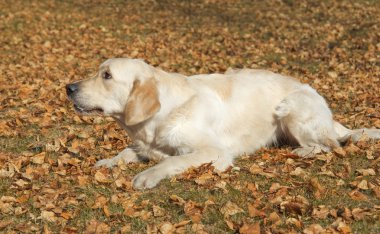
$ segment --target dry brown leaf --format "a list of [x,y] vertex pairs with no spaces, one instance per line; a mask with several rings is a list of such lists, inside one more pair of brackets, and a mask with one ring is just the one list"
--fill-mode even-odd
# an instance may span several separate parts
[[131,228],[132,230],[131,224],[128,224],[124,225],[122,228],[121,226],[120,233],[123,234],[131,233]]
[[299,167],[298,166],[295,170],[290,172],[290,175],[297,176],[302,177],[300,178],[306,179],[308,177],[308,173],[303,169]]
[[269,192],[272,193],[276,191],[282,187],[279,183],[272,183],[271,187],[269,188]]
[[317,199],[321,198],[322,194],[325,194],[325,190],[324,187],[320,184],[318,179],[314,177],[314,178],[311,179],[310,182],[311,185],[314,190],[314,195]]
[[367,180],[364,180],[360,181],[357,185],[358,188],[364,190],[368,190],[369,189]]
[[170,200],[174,202],[176,204],[180,205],[184,205],[186,202],[184,199],[176,195],[171,195],[170,198]]
[[95,201],[92,207],[91,208],[95,209],[99,208],[103,208],[108,202],[108,199],[106,197],[102,196],[97,196],[99,197],[96,197]]
[[174,225],[169,222],[165,222],[161,224],[159,228],[160,233],[165,234],[169,234],[174,233],[175,229]]
[[9,225],[10,225],[14,222],[11,220],[0,220],[0,230],[8,226]]
[[207,171],[209,172],[205,173],[198,177],[194,180],[197,184],[202,185],[203,185],[207,183],[214,178],[213,177],[213,176],[211,171]]
[[293,225],[299,229],[303,226],[302,222],[295,218],[289,218],[286,220],[286,224],[291,224]]
[[[13,166],[12,165],[8,165],[8,167],[6,167],[0,170],[0,178],[10,178],[14,176],[15,175],[15,171]],[[9,169],[6,169],[7,168]]]
[[106,223],[100,222],[94,219],[92,219],[88,224],[85,231],[84,230],[84,234],[99,234],[110,233],[111,229]]
[[41,219],[48,222],[56,222],[57,220],[57,218],[54,212],[50,211],[45,211],[45,210],[41,212]]
[[260,228],[260,224],[258,223],[250,224],[244,223],[239,229],[239,233],[244,234],[260,234],[261,230]]
[[367,168],[369,169],[357,169],[356,171],[360,173],[361,175],[366,176],[375,176],[376,174],[375,170],[371,168]]
[[77,177],[78,181],[78,184],[81,186],[87,185],[89,181],[89,177],[87,176],[79,176]]
[[350,191],[349,195],[353,200],[360,201],[367,201],[368,199],[368,197],[362,193],[357,190],[355,190],[351,192]]
[[230,230],[235,230],[234,223],[231,221],[226,219],[224,220],[227,226]]
[[186,203],[184,206],[184,211],[186,215],[190,217],[193,223],[200,223],[202,216],[202,210],[200,205],[190,200],[191,201],[186,202]]
[[340,219],[338,219],[330,226],[332,226],[341,233],[343,234],[347,234],[352,233],[351,227],[346,224],[345,222]]
[[278,225],[282,223],[280,216],[275,212],[273,212],[269,214],[268,219],[273,225]]
[[191,222],[190,220],[182,220],[184,221],[180,221],[179,223],[174,224],[174,226],[177,230],[177,228],[185,226]]
[[193,224],[191,228],[191,229],[193,232],[199,234],[197,233],[202,234],[207,234],[207,233],[204,229],[204,225],[202,224]]
[[288,197],[285,201],[280,203],[280,207],[282,211],[284,211],[289,214],[297,215],[301,215],[305,214],[309,211],[310,207],[308,200],[304,197],[299,195],[300,196],[292,197]]
[[36,155],[31,158],[32,162],[36,164],[43,164],[45,160],[46,153],[44,152],[42,152]]
[[153,212],[154,217],[160,217],[165,215],[165,210],[162,208],[156,205],[154,205],[152,206]]
[[234,203],[233,203],[230,201],[228,201],[220,210],[221,213],[226,217],[237,214],[238,213],[244,212],[244,210],[239,207]]
[[256,175],[260,175],[264,176],[268,178],[271,178],[276,177],[276,174],[274,173],[263,171],[265,170],[258,165],[254,164],[250,167],[249,171],[253,174]]
[[374,185],[373,190],[378,200],[379,198],[380,200],[380,186],[375,186]]
[[17,199],[15,197],[9,196],[2,196],[0,199],[1,202],[8,203],[12,203],[17,202]]
[[365,216],[370,214],[367,209],[355,208],[353,208],[352,211],[352,216],[353,216],[355,220],[362,220]]
[[339,147],[338,148],[334,148],[333,151],[339,156],[345,157],[347,153],[346,152],[343,148]]
[[360,150],[360,148],[355,145],[351,143],[351,144],[346,147],[345,146],[345,150],[349,153],[353,154],[359,152]]
[[314,208],[312,212],[312,214],[313,218],[318,219],[326,219],[330,212],[328,208],[324,206],[319,206],[318,208]]
[[252,204],[248,205],[248,212],[250,217],[260,217],[262,218],[266,216],[266,213],[264,211],[256,209],[257,208],[253,205]]
[[19,186],[19,187],[23,187],[29,184],[27,181],[20,179],[16,181],[15,184]]
[[99,170],[96,172],[94,177],[97,182],[104,183],[111,183],[112,181],[109,176],[107,172],[106,174],[103,170]]
[[320,234],[325,233],[325,230],[321,225],[317,224],[313,224],[309,226],[303,230],[303,233],[306,234]]
[[14,209],[12,205],[13,204],[7,203],[0,202],[0,213],[5,214],[10,214],[14,212]]

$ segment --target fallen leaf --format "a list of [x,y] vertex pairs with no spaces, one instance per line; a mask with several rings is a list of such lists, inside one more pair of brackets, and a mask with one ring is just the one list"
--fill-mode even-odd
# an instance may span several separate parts
[[171,195],[170,198],[170,200],[174,202],[176,204],[180,205],[184,205],[186,202],[184,199],[176,195]]
[[324,219],[322,220],[326,219],[329,214],[330,213],[328,208],[324,206],[319,206],[318,208],[314,208],[312,212],[312,214],[313,218],[318,219]]
[[335,148],[332,150],[339,156],[345,157],[347,153],[346,152],[343,148],[339,147]]
[[346,223],[342,221],[338,221],[334,226],[336,226],[336,229],[343,234],[347,234],[352,233],[351,227],[346,224]]
[[190,217],[193,223],[200,223],[202,215],[202,213],[201,206],[198,204],[190,200],[191,201],[186,202],[186,203],[184,206],[184,210],[186,215]]
[[112,181],[109,176],[109,175],[105,173],[100,170],[98,170],[95,174],[95,176],[94,177],[97,182],[104,183],[111,183]]
[[309,226],[303,230],[303,233],[306,234],[320,234],[325,233],[325,230],[321,225],[317,224],[313,224]]
[[55,222],[57,221],[57,217],[56,217],[54,212],[50,211],[45,211],[45,210],[41,212],[41,219],[48,222]]
[[370,168],[366,169],[357,169],[356,171],[360,173],[361,175],[366,176],[372,176],[376,175],[376,173],[374,169]]
[[373,190],[378,200],[379,198],[380,200],[380,186],[375,186],[374,185]]
[[369,189],[367,180],[363,180],[359,182],[357,186],[358,188],[364,190],[368,190]]
[[284,201],[280,203],[280,207],[282,211],[284,211],[288,214],[301,215],[306,214],[309,210],[310,206],[309,203],[305,197],[301,196],[298,196],[294,197],[290,197],[288,198]]
[[353,216],[355,220],[360,220],[364,219],[365,216],[370,214],[367,209],[355,208],[353,208],[352,211],[352,216]]
[[212,180],[213,177],[212,172],[208,171],[208,173],[205,173],[198,177],[194,180],[197,184],[202,185],[206,184],[207,183],[211,180]]
[[180,227],[182,227],[190,223],[192,221],[188,220],[184,220],[178,223],[174,224],[174,226],[176,229]]
[[295,218],[289,218],[286,220],[286,224],[291,224],[298,228],[298,229],[302,227],[303,226],[302,222]]
[[100,208],[102,208],[107,204],[108,200],[106,197],[102,196],[97,196],[99,197],[96,197],[94,204],[91,208],[95,209]]
[[239,229],[239,233],[242,234],[260,234],[260,225],[257,221],[257,223],[251,224],[244,223]]
[[264,177],[271,178],[276,177],[276,174],[274,173],[269,172],[265,172],[264,169],[259,166],[260,165],[253,164],[250,168],[249,170],[252,174],[266,176]]
[[320,184],[318,179],[316,178],[312,178],[310,181],[310,183],[312,187],[314,190],[314,195],[317,199],[321,198],[322,194],[325,194],[325,190],[323,186]]
[[197,233],[202,234],[208,234],[204,229],[204,225],[202,224],[196,223],[198,224],[193,224],[191,228],[191,229],[193,232],[199,234]]
[[92,219],[88,224],[85,231],[84,230],[84,234],[97,234],[110,233],[111,229],[106,223],[100,222],[94,219]]
[[308,177],[308,173],[303,169],[299,167],[297,167],[294,171],[290,172],[290,175],[297,176],[298,176],[305,179]]
[[353,200],[360,201],[367,201],[368,199],[368,197],[362,193],[356,190],[355,190],[351,192],[350,191],[349,195]]
[[26,181],[21,179],[18,180],[14,183],[20,187],[25,187],[23,186],[30,184]]
[[269,214],[268,219],[273,225],[277,225],[281,224],[281,219],[279,215],[275,212],[273,212]]
[[165,215],[165,210],[162,208],[156,205],[154,205],[152,206],[153,212],[154,217],[160,217]]
[[46,153],[44,152],[42,152],[36,155],[31,158],[32,162],[36,164],[43,164],[45,159]]
[[248,212],[250,217],[260,217],[262,218],[266,216],[266,213],[264,211],[256,209],[256,207],[250,204],[249,206],[248,204]]
[[159,228],[160,233],[165,234],[169,234],[174,233],[175,229],[174,225],[173,225],[169,222],[165,222],[161,224]]
[[282,187],[279,183],[272,183],[271,187],[269,188],[269,192],[272,193],[276,191]]
[[220,209],[221,213],[225,216],[224,217],[232,216],[230,215],[235,215],[235,214],[244,212],[245,211],[236,205],[236,204],[229,201]]

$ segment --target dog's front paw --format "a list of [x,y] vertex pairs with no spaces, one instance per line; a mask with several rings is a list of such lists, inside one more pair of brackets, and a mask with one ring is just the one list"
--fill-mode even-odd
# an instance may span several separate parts
[[102,167],[111,168],[116,165],[117,165],[117,160],[113,160],[115,159],[113,158],[109,159],[105,159],[97,161],[95,165],[96,168]]
[[136,175],[132,181],[133,185],[134,188],[139,189],[149,189],[155,187],[160,181],[166,177],[165,173],[159,171],[161,170],[158,169],[153,167],[153,168],[148,169]]

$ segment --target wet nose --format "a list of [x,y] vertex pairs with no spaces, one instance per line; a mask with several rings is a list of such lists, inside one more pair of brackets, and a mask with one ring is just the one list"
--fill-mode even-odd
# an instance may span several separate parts
[[70,84],[66,85],[66,91],[67,95],[70,95],[78,90],[79,86],[78,88],[78,84],[74,83],[72,84]]

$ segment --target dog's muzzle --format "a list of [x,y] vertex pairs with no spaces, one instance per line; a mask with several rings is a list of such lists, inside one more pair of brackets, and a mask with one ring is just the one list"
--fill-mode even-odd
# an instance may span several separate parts
[[77,83],[74,83],[66,85],[66,92],[68,96],[70,96],[75,93],[79,90],[79,87]]

